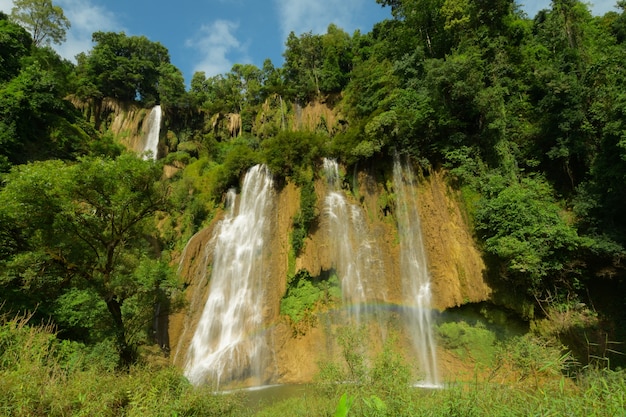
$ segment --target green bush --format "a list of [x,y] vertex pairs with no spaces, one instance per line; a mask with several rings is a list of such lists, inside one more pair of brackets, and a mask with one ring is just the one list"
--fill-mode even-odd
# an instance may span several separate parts
[[316,210],[317,197],[312,180],[310,179],[302,182],[300,186],[300,209],[293,222],[293,229],[291,237],[291,242],[295,255],[298,256],[304,247],[304,241],[308,235],[309,229],[317,215]]
[[261,148],[267,165],[273,175],[279,178],[288,178],[294,176],[297,172],[314,166],[316,161],[327,155],[326,146],[326,137],[322,135],[308,132],[297,132],[281,131],[278,135],[264,140],[261,144]]
[[463,321],[457,322],[449,322],[440,324],[437,328],[440,344],[445,348],[452,351],[463,360],[472,360],[483,366],[491,366],[496,354],[496,336],[494,332],[486,328],[482,323],[478,322],[473,326]]
[[310,274],[305,270],[300,270],[290,281],[287,291],[280,304],[280,308],[281,314],[288,316],[294,324],[301,321],[307,313],[311,313],[315,305],[321,298],[323,294],[322,290],[313,284]]
[[304,334],[310,326],[315,325],[317,319],[315,315],[315,309],[321,305],[331,303],[341,298],[339,281],[336,275],[331,275],[327,278],[312,277],[308,271],[304,270],[300,270],[293,276],[288,278],[287,290],[280,303],[280,310],[281,314],[288,317],[293,330],[295,334]]
[[516,287],[530,295],[542,295],[546,289],[552,290],[555,284],[559,287],[568,289],[574,286],[577,275],[567,276],[564,271],[576,271],[569,266],[574,262],[577,250],[583,242],[579,237],[575,228],[567,222],[553,196],[553,192],[549,184],[539,178],[526,178],[517,183],[504,186],[502,177],[496,176],[489,181],[492,187],[478,204],[478,208],[475,213],[476,229],[483,240],[487,252],[496,257],[503,265],[504,278]]
[[126,372],[115,371],[111,365],[107,352],[115,352],[114,344],[108,347],[101,345],[90,349],[79,343],[59,340],[50,327],[29,326],[28,318],[18,317],[12,320],[0,318],[0,407],[0,415],[23,417],[90,416],[239,416],[245,413],[241,395],[217,395],[207,387],[193,387],[178,369],[170,367],[155,368],[141,365],[132,367]]

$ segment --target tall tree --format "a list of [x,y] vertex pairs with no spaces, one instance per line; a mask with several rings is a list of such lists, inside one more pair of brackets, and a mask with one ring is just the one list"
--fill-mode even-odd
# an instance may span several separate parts
[[286,42],[286,49],[283,55],[285,59],[284,69],[286,81],[292,85],[292,94],[298,99],[305,101],[320,95],[320,74],[323,63],[322,49],[323,51],[322,38],[320,35],[315,35],[311,32],[305,33],[298,37],[291,31]]
[[38,46],[51,43],[60,44],[66,40],[66,32],[71,26],[70,22],[65,16],[61,7],[53,4],[51,0],[13,0],[14,5],[11,15],[14,20],[22,25],[32,34],[34,45]]
[[[131,154],[125,154],[115,160],[99,158],[83,159],[73,165],[54,160],[19,166],[6,176],[4,187],[0,193],[0,222],[11,225],[10,232],[0,237],[7,246],[6,259],[0,259],[0,284],[21,288],[23,292],[44,290],[48,293],[63,289],[88,295],[104,305],[109,314],[108,327],[115,336],[123,362],[130,363],[136,357],[128,322],[136,316],[127,308],[147,294],[157,294],[163,282],[154,277],[167,277],[167,274],[146,274],[139,280],[136,271],[145,262],[148,246],[144,236],[149,235],[153,213],[164,208],[166,200],[166,191],[158,182],[162,171],[151,161],[144,161]],[[149,311],[152,304],[142,306]],[[48,304],[55,300],[43,300]]]
[[170,62],[169,52],[161,43],[149,41],[145,36],[128,36],[124,33],[104,32],[95,32],[92,37],[96,45],[88,54],[82,54],[78,57],[79,93],[83,98],[92,99],[99,99],[103,97],[110,97],[128,101],[139,100],[148,105],[152,105],[160,101],[159,90],[159,84],[167,74],[174,76],[171,80],[175,81],[175,70],[167,66]]

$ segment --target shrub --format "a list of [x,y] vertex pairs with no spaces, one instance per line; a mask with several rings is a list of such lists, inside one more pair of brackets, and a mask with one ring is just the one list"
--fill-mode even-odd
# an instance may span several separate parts
[[322,135],[308,132],[297,132],[281,131],[278,135],[264,140],[261,145],[265,161],[273,175],[279,178],[286,178],[291,177],[298,171],[314,166],[315,161],[326,155],[326,137]]
[[300,209],[294,220],[291,241],[292,247],[296,256],[298,256],[304,247],[304,241],[308,235],[309,229],[317,215],[316,210],[317,195],[316,195],[313,182],[310,180],[301,182],[300,197]]

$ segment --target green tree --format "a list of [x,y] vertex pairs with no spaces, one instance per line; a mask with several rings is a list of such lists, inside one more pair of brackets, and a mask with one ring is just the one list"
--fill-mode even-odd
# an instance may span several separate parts
[[32,38],[22,27],[9,21],[6,15],[0,12],[0,83],[8,80],[15,76],[19,71],[21,58],[28,54],[32,43]]
[[261,70],[262,74],[262,86],[263,94],[264,98],[276,94],[282,95],[284,92],[284,80],[282,74],[282,68],[276,68],[270,59],[266,59]]
[[93,137],[85,131],[91,130],[85,124],[79,112],[64,98],[68,93],[68,70],[66,64],[49,47],[33,50],[33,54],[22,58],[19,73],[5,83],[0,83],[0,160],[0,170],[6,171],[9,164],[24,163],[30,160],[52,158],[57,157],[71,159],[87,152],[89,142]]
[[484,242],[486,251],[500,260],[502,267],[502,276],[513,285],[533,296],[543,296],[546,290],[552,291],[556,288],[566,291],[574,288],[577,277],[572,268],[577,250],[582,247],[582,242],[573,226],[567,223],[560,208],[554,198],[552,188],[541,178],[526,178],[505,187],[503,178],[496,175],[491,177],[485,188],[488,192],[480,203],[476,213],[476,228]]
[[307,101],[320,95],[320,77],[323,64],[322,49],[323,51],[322,37],[311,32],[305,33],[298,37],[291,31],[286,42],[286,49],[283,55],[285,59],[284,70],[285,79],[291,88],[290,92],[295,98],[303,101]]
[[228,76],[233,78],[235,87],[239,92],[242,102],[239,111],[240,112],[246,107],[260,104],[262,98],[261,94],[262,88],[262,70],[251,64],[235,64],[232,68]]
[[31,33],[35,47],[51,43],[59,44],[65,41],[66,34],[66,30],[70,28],[70,22],[65,16],[61,7],[54,5],[51,0],[13,0],[14,5],[11,15],[12,19],[21,24]]
[[[175,86],[178,90],[179,78],[170,66],[170,59],[168,50],[162,44],[148,40],[145,36],[128,36],[124,33],[104,32],[95,32],[91,38],[96,44],[91,51],[78,57],[78,93],[81,98],[100,100],[104,97],[109,97],[127,101],[139,100],[149,107],[160,101],[159,89],[163,92],[171,92],[169,87]],[[161,81],[166,81],[166,86],[159,86]]]
[[[231,72],[227,74],[221,74],[207,78],[204,72],[198,72],[194,73],[191,83],[191,93],[200,107],[212,114],[219,113],[237,113],[241,112],[245,101],[244,94],[246,94],[245,87],[246,81],[241,71],[245,71],[245,66],[236,63]],[[252,97],[259,92],[256,87],[252,87]],[[256,68],[253,65],[248,68]],[[253,79],[252,84],[256,84]]]
[[[591,165],[597,144],[597,130],[603,122],[597,124],[592,121],[600,108],[593,105],[595,90],[605,83],[604,78],[607,73],[598,69],[602,66],[593,63],[611,50],[607,37],[599,29],[585,4],[576,0],[560,0],[552,2],[552,9],[540,12],[535,19],[533,29],[537,49],[542,51],[542,57],[533,63],[535,75],[532,84],[533,107],[537,110],[536,121],[541,130],[541,140],[537,141],[535,151],[537,159],[543,162],[543,167],[560,191],[571,193],[586,178]],[[604,64],[614,68],[609,59]],[[618,50],[611,54],[622,52]]]
[[190,82],[190,88],[189,93],[191,97],[193,104],[198,107],[202,107],[204,103],[208,100],[208,90],[206,82],[206,76],[205,72],[199,71],[194,73]]
[[352,43],[350,35],[334,24],[330,24],[327,29],[327,33],[322,38],[322,49],[323,59],[322,68],[320,72],[320,89],[326,93],[336,93],[341,92],[349,80],[352,67],[353,57],[353,52]]
[[[166,285],[167,275],[165,267],[150,267],[146,254],[148,246],[144,236],[150,236],[154,213],[165,208],[167,190],[158,182],[162,171],[153,162],[145,161],[131,154],[124,154],[115,160],[99,158],[85,158],[74,164],[52,161],[39,162],[15,167],[5,178],[4,187],[0,193],[1,220],[12,225],[12,232],[2,237],[13,248],[4,259],[1,280],[5,287],[16,288],[25,293],[34,292],[33,297],[42,287],[51,299],[43,299],[42,303],[49,306],[53,302],[61,302],[61,307],[78,298],[74,296],[62,300],[60,292],[72,291],[89,300],[95,298],[108,312],[108,327],[116,339],[122,361],[127,364],[135,359],[135,344],[131,322],[141,312],[151,308],[157,295]],[[64,312],[65,321],[69,320]]]
[[322,157],[327,155],[326,148],[325,137],[316,133],[304,132],[296,132],[282,131],[275,136],[268,138],[261,143],[262,152],[269,169],[276,177],[281,178],[291,177],[312,166]]
[[393,16],[399,21],[403,22],[401,29],[405,36],[414,37],[421,40],[421,44],[428,56],[443,58],[450,50],[451,46],[450,31],[445,30],[446,17],[442,11],[444,0],[377,0],[378,3],[384,6],[391,6]]
[[162,105],[175,107],[181,105],[181,101],[185,95],[184,79],[180,70],[170,63],[162,63],[158,69],[159,75],[157,87],[158,96]]

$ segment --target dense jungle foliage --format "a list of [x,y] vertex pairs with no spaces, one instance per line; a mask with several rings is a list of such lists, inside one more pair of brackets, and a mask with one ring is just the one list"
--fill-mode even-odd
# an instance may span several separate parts
[[[67,415],[93,400],[76,382],[99,379],[91,389],[108,394],[97,414],[142,413],[142,392],[164,388],[169,396],[153,395],[155,400],[171,400],[168,415],[239,415],[241,403],[192,390],[175,370],[160,370],[146,388],[135,378],[154,339],[155,305],[177,309],[182,289],[171,263],[188,238],[212,219],[226,189],[238,185],[241,175],[255,163],[267,163],[280,185],[289,180],[304,187],[301,210],[294,222],[293,250],[297,255],[315,215],[308,188],[323,156],[334,156],[346,167],[371,166],[401,153],[423,169],[445,168],[465,198],[467,210],[489,266],[489,278],[493,287],[506,289],[509,298],[523,298],[536,307],[525,319],[566,315],[583,309],[607,324],[607,339],[625,341],[626,185],[626,2],[618,1],[615,12],[593,17],[586,4],[577,0],[554,0],[550,7],[529,18],[513,0],[375,0],[392,11],[393,19],[377,23],[371,32],[350,34],[331,23],[326,34],[290,34],[286,41],[283,66],[236,64],[229,73],[211,77],[196,72],[186,90],[182,74],[170,61],[168,49],[142,36],[99,32],[93,34],[94,48],[79,55],[75,64],[61,58],[17,15],[0,15],[0,234],[0,391],[16,397],[0,401],[6,415]],[[106,103],[111,100],[148,107],[161,103],[164,114],[168,154],[156,162],[126,151],[109,129],[111,112]],[[486,397],[495,405],[503,398],[530,412],[556,411],[541,407],[545,398],[477,385],[450,395],[436,393],[428,415],[476,415],[486,413]],[[394,401],[414,401],[408,391],[392,391],[402,379],[402,366],[389,355],[369,372],[393,371],[397,378],[379,389],[365,381],[340,403],[337,413],[356,397],[360,415],[403,415]],[[608,395],[599,384],[583,376],[574,389],[569,380],[545,392],[561,393],[563,411],[581,394],[587,411]],[[292,120],[307,104],[322,104],[335,108],[343,117],[334,125],[322,117],[316,126],[297,129]],[[546,332],[574,345],[586,342],[583,333]],[[594,375],[616,385],[624,393],[623,373]],[[52,41],[61,41],[68,22],[62,18],[52,32]],[[330,414],[339,400],[326,391],[328,408],[314,415]],[[236,135],[224,125],[233,113],[240,117]],[[47,387],[72,393],[71,402],[52,391],[39,395]],[[179,170],[168,179],[161,174],[166,164]],[[34,363],[51,367],[48,374],[35,373]],[[22,8],[51,2],[20,2]],[[117,379],[94,378],[104,372]],[[306,278],[292,280],[305,286]]]

